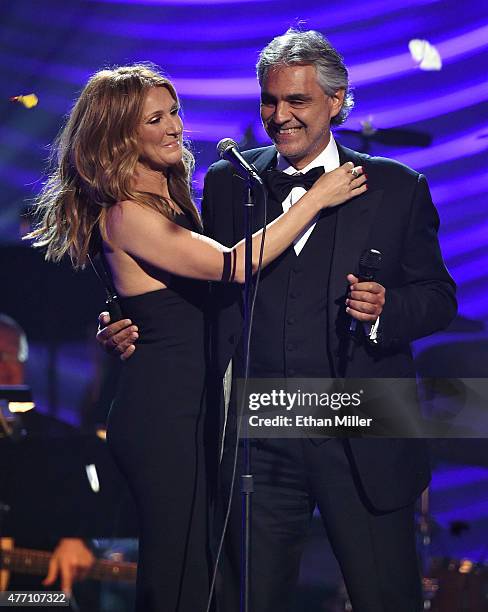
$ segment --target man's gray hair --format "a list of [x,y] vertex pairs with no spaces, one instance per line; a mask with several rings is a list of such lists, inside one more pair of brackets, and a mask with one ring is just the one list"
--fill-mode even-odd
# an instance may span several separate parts
[[334,125],[340,125],[345,121],[354,104],[353,95],[349,87],[348,72],[342,57],[322,34],[312,30],[306,31],[290,28],[285,34],[274,38],[260,53],[256,67],[258,81],[261,86],[270,69],[278,66],[301,65],[313,65],[316,69],[318,83],[328,96],[333,96],[340,89],[344,89],[345,93],[344,103],[340,111],[330,122]]

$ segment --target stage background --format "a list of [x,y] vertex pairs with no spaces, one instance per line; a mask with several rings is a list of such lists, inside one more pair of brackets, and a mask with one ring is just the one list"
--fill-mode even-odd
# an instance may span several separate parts
[[[43,179],[50,145],[78,93],[91,74],[102,67],[148,60],[161,66],[175,84],[182,101],[186,137],[192,141],[197,164],[194,183],[198,203],[206,167],[216,159],[215,144],[223,137],[232,137],[248,148],[268,143],[259,121],[259,90],[253,70],[260,48],[292,25],[321,31],[342,52],[349,68],[357,105],[337,138],[346,146],[397,159],[427,175],[441,219],[441,243],[446,262],[458,285],[459,317],[449,330],[416,343],[417,362],[422,373],[446,376],[487,376],[488,262],[487,168],[488,130],[488,3],[465,4],[455,0],[375,0],[368,2],[260,0],[147,0],[142,2],[99,0],[21,0],[2,4],[0,31],[0,256],[0,310],[16,318],[26,328],[31,346],[28,375],[40,410],[75,424],[86,421],[88,413],[103,415],[108,405],[96,401],[101,374],[100,352],[93,344],[97,314],[103,305],[103,293],[90,270],[74,275],[67,265],[50,265],[20,241],[20,215],[38,191]],[[471,537],[457,546],[448,546],[450,554],[484,557],[488,518],[487,489],[486,446],[484,441],[463,446],[440,444],[437,457],[474,464],[472,468],[439,467],[433,489],[439,492],[438,522],[446,533],[454,520],[472,521]],[[426,39],[437,48],[442,60],[442,70],[422,70],[410,55],[408,44],[411,39]],[[382,130],[405,130],[409,133],[387,132],[382,140],[366,140],[358,134],[365,120]],[[39,105],[31,109],[9,102],[9,97],[33,92],[39,97]],[[430,140],[429,146],[420,146],[421,140]]]

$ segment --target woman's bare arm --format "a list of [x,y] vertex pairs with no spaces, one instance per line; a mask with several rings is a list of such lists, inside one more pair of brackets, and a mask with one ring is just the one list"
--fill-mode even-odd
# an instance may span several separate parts
[[[137,260],[176,275],[205,280],[244,282],[244,240],[230,249],[204,236],[181,227],[157,212],[130,201],[124,201],[111,208],[107,220],[107,239],[111,246],[122,250]],[[361,173],[356,179],[351,175],[352,163],[348,162],[333,172],[322,175],[312,188],[292,207],[268,226],[263,257],[263,266],[267,265],[284,251],[322,209],[338,205],[366,191],[365,178]],[[261,230],[254,234],[252,244],[253,272],[257,269],[262,234]],[[363,170],[358,168],[358,174]]]

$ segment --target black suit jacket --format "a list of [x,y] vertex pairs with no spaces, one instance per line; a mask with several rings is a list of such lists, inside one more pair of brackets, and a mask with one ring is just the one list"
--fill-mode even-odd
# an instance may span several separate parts
[[[362,378],[386,378],[413,377],[415,373],[409,342],[447,327],[456,313],[455,285],[444,265],[437,237],[439,219],[424,176],[397,162],[358,153],[338,145],[341,164],[349,161],[362,166],[368,177],[368,192],[339,207],[328,295],[329,342],[336,375],[342,375],[341,348],[346,324],[344,303],[347,286],[346,275],[356,270],[360,255],[365,248],[376,248],[383,253],[383,264],[376,278],[386,289],[386,301],[381,317],[381,346],[374,351],[365,344],[355,351],[353,359],[348,365],[346,376]],[[356,472],[359,486],[367,501],[377,510],[387,510],[410,503],[428,483],[430,475],[425,445],[420,440],[364,439],[350,439],[348,447],[353,468]],[[206,234],[227,246],[232,246],[244,237],[242,204],[245,187],[228,162],[220,161],[210,167],[205,180],[202,214]],[[242,333],[241,292],[238,286],[221,285],[214,288],[212,335],[213,361],[218,377],[223,374]],[[272,146],[245,152],[245,157],[263,174],[274,162],[277,150]],[[256,230],[262,220],[262,208],[258,201],[254,215]]]

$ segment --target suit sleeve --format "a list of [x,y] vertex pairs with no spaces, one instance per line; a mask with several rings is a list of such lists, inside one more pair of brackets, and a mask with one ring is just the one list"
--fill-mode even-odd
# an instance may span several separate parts
[[386,290],[386,301],[381,317],[381,343],[384,348],[390,348],[407,343],[446,328],[455,316],[457,311],[457,304],[455,296],[455,283],[446,268],[442,256],[438,239],[439,217],[432,200],[426,179],[423,175],[418,175],[417,182],[412,201],[409,223],[404,242],[401,261],[402,279],[401,286]]
[[233,205],[232,196],[233,192],[232,181],[232,173],[227,166],[222,161],[210,166],[205,178],[202,203],[202,218],[205,235],[219,242],[229,248],[234,246],[239,239],[234,236],[233,209]]
[[212,181],[211,176],[212,168],[210,167],[204,181],[203,196],[201,207],[202,219],[205,235],[213,239],[215,234],[214,225],[214,205],[212,196],[213,192]]
[[[212,370],[216,369],[218,378],[222,378],[234,351],[240,335],[242,326],[242,320],[240,312],[241,298],[241,290],[239,285],[231,283],[224,283],[212,282],[211,287],[208,315],[207,319],[210,325],[209,330],[209,347],[210,363]],[[202,217],[205,235],[228,247],[232,247],[237,241],[234,234],[232,190],[232,174],[222,163],[221,161],[210,167],[205,178],[202,205]]]

